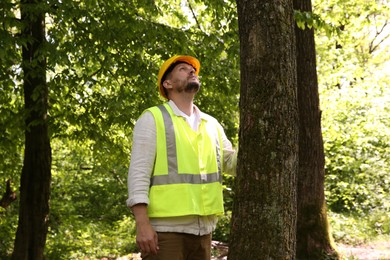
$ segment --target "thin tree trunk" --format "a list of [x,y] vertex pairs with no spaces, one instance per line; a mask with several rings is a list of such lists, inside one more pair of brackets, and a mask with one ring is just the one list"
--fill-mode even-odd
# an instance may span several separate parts
[[287,0],[277,1],[237,0],[240,38],[241,76],[239,151],[238,160],[238,170],[236,179],[231,234],[228,259],[233,260],[252,259],[294,259],[295,255],[296,209],[296,176],[298,168],[298,114],[297,99],[295,42],[292,1]]
[[[332,247],[331,236],[328,225],[324,192],[324,151],[321,127],[321,113],[319,105],[319,101],[318,84],[316,66],[316,57],[314,37],[314,30],[307,28],[305,30],[299,29],[296,25],[295,29],[297,45],[297,65],[298,93],[299,115],[300,120],[299,151],[298,195],[297,210],[298,215],[297,222],[297,259],[338,259],[336,251]],[[294,10],[312,12],[311,0],[294,0]]]
[[48,103],[48,91],[46,81],[46,64],[44,54],[42,54],[42,48],[45,41],[45,15],[42,9],[44,2],[31,0],[26,0],[21,2],[21,16],[24,27],[22,30],[22,37],[28,39],[27,44],[23,46],[22,53],[23,60],[22,65],[24,76],[24,90],[26,123],[24,161],[21,178],[19,219],[12,259],[19,260],[23,260],[32,259],[36,260],[43,259],[43,255],[48,227],[49,201],[50,193],[51,171],[51,154],[50,141],[48,135],[47,115]]

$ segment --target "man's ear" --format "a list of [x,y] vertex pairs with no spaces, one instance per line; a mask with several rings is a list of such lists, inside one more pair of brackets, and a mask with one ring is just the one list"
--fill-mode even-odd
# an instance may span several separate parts
[[163,83],[163,87],[167,89],[171,89],[172,87],[170,80],[165,80]]

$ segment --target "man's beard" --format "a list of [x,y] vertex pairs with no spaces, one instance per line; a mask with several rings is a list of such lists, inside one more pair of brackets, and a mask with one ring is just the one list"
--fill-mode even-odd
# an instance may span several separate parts
[[200,83],[198,82],[189,82],[186,86],[184,90],[185,92],[190,93],[197,93],[199,91],[200,87]]

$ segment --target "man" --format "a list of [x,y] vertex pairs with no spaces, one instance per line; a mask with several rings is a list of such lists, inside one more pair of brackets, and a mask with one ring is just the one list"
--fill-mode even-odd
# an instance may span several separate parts
[[136,241],[141,251],[142,259],[175,260],[187,259],[196,260],[209,260],[211,256],[211,233],[215,229],[218,215],[223,214],[222,183],[222,171],[235,174],[236,155],[220,124],[212,117],[202,112],[194,105],[193,100],[200,87],[199,75],[200,64],[196,57],[177,55],[164,62],[160,69],[158,76],[158,85],[160,94],[169,101],[162,105],[147,109],[140,117],[134,127],[132,153],[128,176],[128,185],[129,197],[126,203],[132,211],[135,217],[137,232]]

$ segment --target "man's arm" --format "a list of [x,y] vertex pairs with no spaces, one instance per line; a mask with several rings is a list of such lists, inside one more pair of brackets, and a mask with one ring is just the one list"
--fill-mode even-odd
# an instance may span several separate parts
[[223,159],[223,168],[225,173],[230,174],[228,175],[236,176],[237,155],[237,150],[234,149],[230,141],[227,137],[221,125],[219,124],[222,141],[224,158]]
[[146,253],[157,253],[158,247],[157,235],[150,223],[147,213],[147,206],[149,203],[148,193],[149,195],[150,180],[154,167],[154,163],[156,152],[156,128],[153,115],[149,112],[145,112],[138,120],[133,131],[133,138],[132,151],[128,177],[128,192],[129,196],[127,200],[127,205],[132,211],[135,217],[137,232],[136,238],[137,244],[142,251]]
[[158,249],[158,243],[157,234],[149,222],[149,218],[147,214],[147,204],[136,204],[131,208],[135,217],[136,223],[136,231],[137,229],[136,240],[137,244],[141,251],[147,253],[157,254]]
[[154,162],[156,154],[156,128],[153,115],[149,112],[145,112],[138,120],[135,125],[133,131],[133,137],[132,150],[129,170],[128,173],[128,194],[127,205],[130,209],[133,205],[141,203],[149,204],[149,199],[148,197],[150,184],[150,180],[154,167]]

